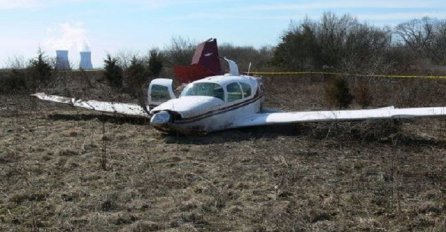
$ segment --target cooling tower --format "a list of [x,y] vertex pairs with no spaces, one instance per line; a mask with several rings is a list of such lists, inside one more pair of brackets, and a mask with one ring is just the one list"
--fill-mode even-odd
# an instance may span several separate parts
[[57,50],[56,53],[56,63],[55,68],[58,70],[66,70],[70,69],[70,67],[68,57],[68,50]]
[[79,68],[85,70],[89,70],[93,69],[92,63],[91,60],[91,52],[89,51],[81,51],[80,54],[81,58],[80,61]]

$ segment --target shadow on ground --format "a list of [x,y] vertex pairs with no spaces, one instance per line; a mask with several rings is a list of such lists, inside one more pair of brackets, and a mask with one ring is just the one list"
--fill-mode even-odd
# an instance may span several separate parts
[[102,122],[120,124],[124,124],[145,125],[149,124],[150,120],[149,118],[145,118],[126,116],[117,115],[97,114],[86,114],[82,113],[76,114],[60,114],[56,113],[58,114],[52,114],[48,115],[48,118],[52,120],[73,121],[93,120],[97,119]]
[[[332,140],[344,143],[348,141],[353,142],[368,143],[372,143],[376,142],[380,143],[407,146],[421,146],[446,147],[446,141],[429,138],[425,138],[414,134],[408,134],[401,131],[401,127],[402,123],[411,123],[411,120],[373,120],[371,121],[345,122],[327,122],[307,123],[276,125],[251,127],[232,129],[210,133],[205,135],[186,135],[171,133],[168,134],[159,132],[166,143],[204,145],[253,140],[254,139],[275,139],[282,136],[308,137],[308,139],[321,140]],[[98,120],[105,123],[143,125],[149,124],[149,118],[144,118],[118,115],[96,114],[79,113],[77,114],[58,114],[51,114],[47,117],[52,120],[73,121],[94,120]]]

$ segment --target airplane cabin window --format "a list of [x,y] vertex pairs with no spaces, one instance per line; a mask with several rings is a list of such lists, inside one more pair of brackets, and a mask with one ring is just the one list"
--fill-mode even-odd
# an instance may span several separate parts
[[228,84],[226,87],[227,91],[227,101],[230,102],[238,100],[243,98],[243,95],[240,86],[237,82],[233,82],[235,83]]
[[241,85],[244,98],[250,97],[252,92],[251,90],[251,86],[248,84],[241,82],[240,81],[240,85]]
[[182,91],[181,96],[209,96],[216,97],[224,101],[224,93],[223,88],[218,84],[214,83],[200,82],[202,83],[197,83],[191,84],[186,86],[184,90]]
[[151,88],[151,97],[152,101],[158,102],[159,101],[166,101],[170,99],[170,95],[169,92],[168,87],[160,85],[153,85]]

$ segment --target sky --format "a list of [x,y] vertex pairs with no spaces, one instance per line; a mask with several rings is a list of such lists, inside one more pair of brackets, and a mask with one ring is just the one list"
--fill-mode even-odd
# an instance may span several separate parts
[[93,66],[98,67],[103,66],[103,59],[108,54],[128,53],[146,55],[151,48],[163,49],[170,46],[173,38],[180,38],[196,43],[212,38],[217,38],[219,44],[230,43],[234,45],[259,47],[278,45],[282,34],[288,29],[291,22],[299,22],[306,18],[318,20],[324,12],[331,12],[339,15],[348,14],[363,22],[378,26],[392,26],[416,18],[428,17],[446,19],[446,1],[440,0],[309,0],[157,0],[0,0],[0,27],[3,28],[0,34],[0,68],[10,66],[14,60],[26,60],[35,57],[40,47],[50,57],[55,57],[55,49],[69,50],[70,61],[76,68],[79,61],[79,50],[90,50],[92,54]]

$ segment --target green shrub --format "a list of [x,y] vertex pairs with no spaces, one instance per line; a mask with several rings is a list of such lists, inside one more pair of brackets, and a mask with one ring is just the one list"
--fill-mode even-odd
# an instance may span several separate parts
[[144,60],[133,57],[128,67],[125,72],[127,87],[127,91],[134,97],[138,98],[143,93],[143,89],[144,85],[148,82],[148,72],[144,64]]
[[122,87],[123,71],[123,69],[117,64],[117,60],[116,58],[112,58],[111,55],[107,55],[107,57],[104,61],[105,65],[104,70],[105,68],[104,75],[105,77],[110,83],[113,87],[120,88]]
[[52,74],[52,67],[49,60],[44,54],[43,52],[39,50],[38,52],[38,56],[30,61],[29,65],[27,69],[28,69],[29,76],[32,78],[31,87],[34,91],[37,86],[41,84],[46,85],[50,80],[50,78]]
[[160,74],[162,70],[163,66],[163,57],[161,51],[160,53],[157,49],[154,49],[150,50],[150,57],[148,63],[148,69],[150,76],[158,77]]

